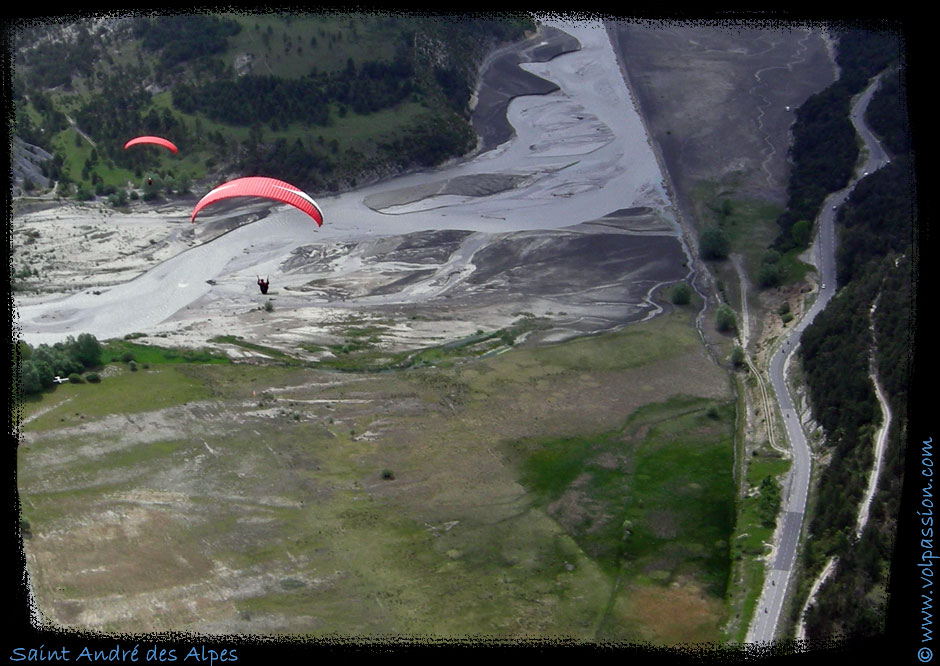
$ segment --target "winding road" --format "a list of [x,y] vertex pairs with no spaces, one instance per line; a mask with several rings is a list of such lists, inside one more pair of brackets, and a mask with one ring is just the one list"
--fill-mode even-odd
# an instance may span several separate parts
[[[781,343],[772,357],[769,371],[770,381],[781,411],[792,454],[792,465],[784,484],[782,516],[775,535],[775,548],[746,641],[750,643],[770,642],[776,636],[798,549],[811,478],[812,456],[797,410],[786,383],[786,370],[793,353],[799,344],[802,333],[834,295],[836,288],[835,239],[834,222],[836,210],[848,197],[858,181],[857,177],[846,188],[830,195],[826,200],[817,221],[818,234],[813,248],[821,284],[817,299],[788,335],[782,336]],[[879,86],[880,78],[875,77],[865,91],[859,95],[852,108],[851,119],[864,143],[868,154],[863,166],[859,167],[863,177],[884,166],[888,160],[878,141],[864,124],[864,115],[872,96]]]

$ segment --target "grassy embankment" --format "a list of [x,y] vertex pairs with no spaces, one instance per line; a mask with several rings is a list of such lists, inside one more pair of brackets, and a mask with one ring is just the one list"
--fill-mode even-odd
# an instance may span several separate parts
[[736,500],[733,471],[734,408],[725,375],[701,351],[687,309],[612,334],[474,359],[466,363],[379,373],[345,373],[286,364],[265,365],[156,363],[135,373],[124,368],[98,385],[63,385],[26,413],[57,405],[24,427],[33,439],[20,450],[20,491],[33,534],[26,546],[40,566],[34,580],[40,602],[64,622],[78,622],[78,608],[114,608],[98,620],[104,628],[134,630],[220,626],[239,631],[281,630],[301,633],[556,636],[669,643],[724,640]]
[[[790,465],[764,441],[750,441],[751,455],[746,455],[744,423],[739,428],[740,473],[743,477],[737,523],[732,548],[734,563],[730,602],[735,611],[726,628],[729,640],[743,642],[765,576],[765,564],[759,557],[766,552],[775,527],[767,518],[767,499],[761,497],[760,486],[768,478],[779,484]],[[767,255],[767,250],[779,231],[776,220],[781,211],[780,207],[768,202],[739,196],[733,183],[704,182],[694,188],[693,196],[698,218],[704,221],[704,227],[718,226],[728,235],[730,254],[739,255],[750,286],[748,302],[752,341],[765,325],[754,318],[780,317],[779,303],[773,303],[771,312],[760,298],[759,273]],[[740,322],[741,296],[740,277],[730,260],[709,262],[709,268],[717,278],[722,297],[737,311]],[[780,255],[776,263],[785,287],[800,284],[814,268],[799,259],[804,250],[795,250]],[[756,378],[747,374],[737,383],[741,390],[748,391],[754,400],[759,396]],[[775,420],[777,433],[782,432],[783,423],[775,411],[767,417]],[[746,406],[742,401],[738,408],[743,415]]]
[[[697,218],[703,221],[703,227],[719,227],[726,233],[730,242],[730,253],[740,255],[748,278],[756,291],[759,284],[758,276],[768,248],[779,233],[779,227],[776,221],[782,210],[779,206],[768,202],[738,195],[733,184],[721,184],[714,182],[702,182],[693,189],[693,198]],[[777,265],[782,279],[780,285],[792,285],[801,283],[807,274],[816,270],[799,258],[806,249],[795,249],[780,255]],[[729,304],[736,309],[740,309],[740,291],[739,278],[730,261],[710,261],[709,268],[721,282],[721,290]],[[750,308],[757,308],[760,304],[752,297],[749,302]]]

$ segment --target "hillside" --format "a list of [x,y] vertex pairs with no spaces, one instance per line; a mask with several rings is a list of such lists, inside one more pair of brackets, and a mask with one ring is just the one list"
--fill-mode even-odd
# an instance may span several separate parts
[[[397,14],[346,14],[298,15],[269,13],[178,16],[85,18],[71,22],[13,26],[16,138],[53,155],[41,164],[41,178],[21,172],[19,184],[27,193],[42,187],[45,178],[60,182],[59,193],[85,199],[95,195],[112,195],[121,204],[126,186],[156,175],[164,193],[185,192],[193,182],[233,173],[259,173],[291,181],[315,194],[333,192],[403,170],[434,165],[474,149],[476,139],[469,122],[469,104],[482,58],[493,45],[522,37],[535,24],[525,16],[449,20]],[[124,142],[140,134],[164,135],[182,149],[177,157],[151,150],[124,151]]]
[[[41,300],[54,280],[71,290],[79,254],[98,282],[79,281],[96,298],[169,254],[224,237],[246,222],[268,223],[266,235],[224,253],[228,272],[199,276],[195,263],[159,289],[175,293],[197,283],[209,295],[178,312],[205,322],[190,336],[238,351],[240,367],[120,365],[115,353],[98,386],[59,385],[29,404],[21,470],[36,594],[57,622],[106,630],[180,627],[218,632],[460,632],[493,630],[510,637],[559,635],[560,626],[586,640],[717,641],[740,636],[752,608],[757,569],[770,539],[783,461],[764,440],[764,419],[732,402],[724,367],[704,355],[692,306],[668,305],[666,287],[686,276],[685,248],[650,207],[630,205],[562,230],[504,230],[506,210],[465,216],[486,231],[458,226],[455,213],[468,201],[537,182],[508,170],[448,177],[361,197],[369,212],[396,215],[395,235],[333,201],[346,230],[305,244],[265,208],[191,227],[179,200],[134,219],[105,205],[70,202],[53,212],[17,210],[24,252],[47,254],[21,268],[21,304]],[[522,20],[468,21],[459,25],[410,16],[293,17],[269,14],[197,17],[195,32],[172,18],[119,18],[22,29],[17,36],[16,100],[22,189],[35,192],[58,180],[58,194],[80,198],[103,195],[119,208],[132,196],[173,199],[196,183],[251,171],[288,179],[316,194],[341,191],[396,172],[436,164],[472,150],[477,136],[468,124],[477,69],[489,47],[531,28]],[[688,113],[688,96],[668,96],[685,111],[644,117],[700,232],[711,222],[726,234],[731,256],[710,258],[723,302],[743,302],[742,338],[706,330],[722,359],[748,334],[746,272],[761,286],[758,334],[771,341],[788,322],[775,304],[803,292],[802,242],[778,207],[793,203],[813,156],[793,150],[792,179],[784,149],[794,105],[797,134],[812,126],[822,95],[798,107],[829,74],[822,44],[805,36],[783,41],[779,54],[743,48],[736,77],[804,62],[811,72],[764,116],[770,80],[720,107],[729,120],[718,130]],[[846,414],[873,333],[879,345],[878,370],[897,404],[903,407],[911,238],[903,233],[907,159],[896,149],[891,166],[863,180],[841,213],[840,299],[807,331],[802,367],[834,460],[823,481],[805,570],[846,547],[843,512],[869,462],[852,458],[874,420],[867,394]],[[875,597],[882,587],[897,486],[887,489],[879,517],[833,599]],[[765,142],[718,141],[742,168],[727,174],[724,156],[697,163],[690,135],[734,136],[755,108]],[[839,622],[813,626],[811,634],[876,626],[884,609],[875,603],[811,611]],[[581,134],[562,128],[581,164],[596,154],[598,119],[576,106]],[[247,296],[260,253],[270,252],[278,286],[264,304]],[[165,134],[185,153],[122,149],[128,135]],[[545,188],[560,206],[599,183],[585,179]],[[146,569],[135,564],[165,536],[181,553]],[[120,252],[103,268],[84,243],[111,235]],[[654,100],[666,74],[644,72],[637,90]],[[662,53],[624,29],[624,45],[648,55]],[[424,206],[434,230],[405,228]],[[782,270],[766,285],[759,271],[783,256]],[[561,149],[541,142],[520,141],[527,154]],[[535,344],[614,329],[619,332],[551,345]],[[279,224],[292,248],[271,250]],[[69,464],[76,448],[88,455],[88,466]],[[120,440],[129,424],[141,433],[139,441]],[[881,97],[882,125],[897,122]],[[115,562],[97,566],[103,542]],[[128,229],[136,234],[134,247],[117,243]],[[202,606],[198,614],[188,604],[194,588]],[[702,86],[710,95],[740,87]]]

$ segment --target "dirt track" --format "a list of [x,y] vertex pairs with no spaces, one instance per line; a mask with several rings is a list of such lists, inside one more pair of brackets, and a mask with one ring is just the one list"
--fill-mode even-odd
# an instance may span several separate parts
[[[54,430],[28,444],[35,464],[20,477],[51,516],[36,526],[30,564],[50,617],[75,625],[138,630],[183,628],[213,632],[402,631],[431,627],[446,634],[465,628],[447,622],[454,608],[486,619],[508,636],[570,625],[570,618],[592,618],[605,590],[593,563],[568,547],[556,524],[527,507],[514,473],[479,435],[486,428],[499,437],[580,431],[619,422],[644,401],[667,398],[682,376],[683,390],[717,400],[726,397],[723,377],[688,334],[680,351],[637,368],[605,368],[645,341],[639,333],[650,326],[651,350],[663,350],[667,316],[642,325],[635,339],[597,360],[598,370],[586,372],[594,347],[554,361],[520,355],[472,369],[396,378],[390,372],[372,387],[358,377],[343,384],[319,384],[282,372],[258,379],[280,387],[256,396],[248,380],[216,380],[213,396],[161,414],[97,423],[100,433],[81,423],[72,443],[87,444],[84,469],[66,465]],[[653,29],[624,24],[616,28],[635,93],[681,197],[701,178],[740,184],[756,196],[782,197],[788,117],[777,106],[797,103],[829,73],[823,40],[798,33],[736,33],[692,27]],[[600,295],[619,319],[639,298],[628,290],[676,275],[677,247],[653,232],[639,244],[626,244],[632,233],[662,231],[654,217],[625,212],[576,230],[503,234],[482,252],[478,276],[427,308],[443,320],[463,312],[471,327],[501,308],[514,313],[524,300],[543,299],[542,308],[569,312]],[[442,270],[466,237],[451,232],[387,237],[383,246],[357,245],[360,283],[351,271],[315,288],[358,289],[355,295],[382,296],[412,288],[431,269]],[[758,85],[785,71],[804,88],[775,97]],[[270,340],[290,327],[255,310],[247,315]],[[304,294],[279,293],[276,314]],[[677,620],[677,602],[662,601],[662,618]],[[395,275],[367,262],[378,257],[399,266]],[[192,421],[200,426],[186,433],[160,431]],[[788,68],[806,48],[808,69]],[[633,266],[652,273],[652,282],[637,281]],[[310,258],[296,255],[292,269],[303,270]],[[387,552],[401,559],[389,575]],[[164,438],[160,446],[149,446],[148,432]],[[396,471],[394,483],[381,478],[385,467]],[[58,494],[66,486],[80,491],[73,498]],[[631,248],[643,256],[637,259],[615,250]],[[552,284],[565,285],[567,293],[551,294]],[[533,544],[559,544],[542,554]],[[106,456],[108,444],[126,457]],[[653,257],[673,263],[662,271]],[[58,421],[74,419],[64,408]],[[79,494],[98,493],[90,502]]]

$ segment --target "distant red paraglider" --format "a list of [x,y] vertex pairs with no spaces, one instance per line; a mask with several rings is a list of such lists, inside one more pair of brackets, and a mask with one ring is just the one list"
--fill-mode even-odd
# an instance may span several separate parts
[[272,199],[294,206],[311,217],[316,222],[318,226],[322,226],[323,220],[322,212],[314,200],[307,194],[293,185],[276,179],[265,177],[244,177],[224,183],[213,189],[196,204],[191,216],[191,222],[195,221],[197,214],[205,207],[223,199],[238,197],[252,196]]
[[142,144],[150,144],[162,146],[170,150],[174,153],[178,153],[178,148],[170,141],[161,137],[153,136],[140,136],[130,140],[124,145],[125,150],[132,146]]

